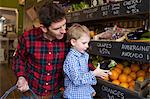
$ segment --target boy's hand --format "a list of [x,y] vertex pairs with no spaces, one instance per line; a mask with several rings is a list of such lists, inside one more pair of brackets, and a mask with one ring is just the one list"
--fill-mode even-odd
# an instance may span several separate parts
[[95,96],[96,94],[96,92],[94,92],[93,91],[92,96]]
[[104,78],[109,75],[111,75],[111,74],[110,70],[106,70],[100,69],[100,66],[97,66],[97,67],[93,72],[94,75],[98,77]]

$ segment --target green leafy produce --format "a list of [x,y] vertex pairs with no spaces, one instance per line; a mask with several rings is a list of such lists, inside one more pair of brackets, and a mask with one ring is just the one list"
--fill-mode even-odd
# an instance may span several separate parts
[[140,38],[140,40],[150,40],[150,38]]
[[150,32],[145,32],[147,33],[143,33],[141,36],[141,38],[150,38]]

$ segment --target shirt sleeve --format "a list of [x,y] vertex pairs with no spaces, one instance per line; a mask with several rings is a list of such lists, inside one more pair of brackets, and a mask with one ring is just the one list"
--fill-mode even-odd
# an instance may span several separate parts
[[78,86],[86,84],[93,85],[95,85],[97,83],[96,78],[93,74],[93,72],[91,71],[84,73],[83,74],[79,68],[77,68],[78,64],[77,59],[75,58],[68,58],[64,63],[64,71],[65,73],[74,84],[74,85]]
[[26,60],[25,62],[26,56],[27,54],[26,53],[25,40],[23,35],[19,37],[18,42],[17,50],[15,52],[13,58],[13,63],[12,68],[15,73],[17,77],[22,76],[26,77],[25,76],[25,72],[26,64],[25,66],[26,62],[25,64]]

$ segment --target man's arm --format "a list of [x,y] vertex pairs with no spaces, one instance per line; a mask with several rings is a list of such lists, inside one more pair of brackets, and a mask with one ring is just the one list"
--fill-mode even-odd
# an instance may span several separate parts
[[26,56],[27,56],[25,44],[26,44],[25,40],[23,35],[19,37],[18,42],[17,51],[16,49],[15,53],[13,57],[13,61],[12,68],[15,73],[17,77],[24,76],[25,78],[25,71],[26,63],[25,59],[26,61]]

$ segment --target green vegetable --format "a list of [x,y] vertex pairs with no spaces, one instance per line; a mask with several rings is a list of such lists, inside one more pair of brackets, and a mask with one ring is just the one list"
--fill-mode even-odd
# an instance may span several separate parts
[[150,38],[150,32],[145,32],[147,33],[144,33],[140,36],[143,38]]

